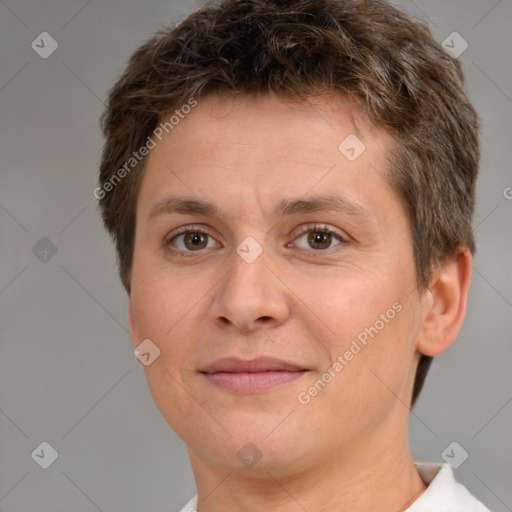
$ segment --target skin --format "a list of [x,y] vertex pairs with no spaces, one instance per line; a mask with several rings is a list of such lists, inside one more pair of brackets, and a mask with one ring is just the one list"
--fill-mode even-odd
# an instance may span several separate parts
[[[187,445],[197,485],[200,512],[281,510],[404,511],[426,488],[414,466],[408,447],[409,406],[419,354],[438,355],[452,343],[461,328],[471,276],[471,253],[463,246],[434,275],[429,289],[422,292],[417,288],[411,233],[405,209],[383,177],[389,171],[386,156],[394,141],[387,132],[371,123],[353,103],[343,96],[322,96],[307,102],[285,102],[269,96],[232,98],[206,97],[149,153],[138,198],[129,316],[134,348],[148,337],[162,352],[145,370],[149,389],[163,417]],[[213,360],[229,356],[247,360],[266,355],[293,362],[308,370],[296,380],[258,393],[235,393],[216,387],[198,371]],[[350,347],[353,340],[397,303],[403,308],[306,404],[299,403],[298,394],[310,388]],[[278,219],[270,213],[279,201],[339,195],[367,210],[367,218],[331,209],[290,214]],[[205,200],[216,205],[221,215],[176,212],[165,208],[150,216],[156,205],[173,195]],[[363,153],[352,163],[337,148],[352,133],[366,144]],[[264,252],[249,264],[235,250],[247,236],[253,237]],[[208,236],[198,239],[200,248],[174,231],[183,226],[206,229]],[[236,455],[249,442],[262,458],[251,468]],[[327,225],[343,239],[319,233]],[[316,225],[304,234],[299,229],[309,223]]]

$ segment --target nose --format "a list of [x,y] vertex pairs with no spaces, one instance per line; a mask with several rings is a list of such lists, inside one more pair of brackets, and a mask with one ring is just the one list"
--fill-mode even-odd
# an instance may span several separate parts
[[271,328],[282,324],[289,316],[289,308],[290,304],[287,294],[287,287],[279,278],[276,270],[270,268],[269,261],[264,251],[257,259],[249,263],[242,258],[238,253],[234,252],[230,259],[227,263],[230,267],[216,289],[217,292],[211,304],[211,310],[212,320],[217,326],[224,327],[228,326],[238,331],[248,332],[263,327]]

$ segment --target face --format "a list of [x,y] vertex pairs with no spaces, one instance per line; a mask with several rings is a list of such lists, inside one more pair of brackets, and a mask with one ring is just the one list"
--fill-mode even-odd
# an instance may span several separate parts
[[337,456],[346,458],[369,449],[378,454],[381,439],[406,436],[410,398],[418,356],[416,343],[421,324],[421,296],[417,293],[411,234],[404,207],[383,177],[389,172],[386,156],[392,144],[390,136],[367,120],[357,107],[342,97],[322,97],[302,103],[279,101],[270,97],[226,99],[211,96],[199,100],[198,105],[153,148],[148,157],[138,199],[130,301],[130,322],[134,347],[148,338],[161,354],[144,368],[151,394],[166,421],[187,444],[192,460],[227,468],[249,468],[257,459],[259,469],[305,468]]

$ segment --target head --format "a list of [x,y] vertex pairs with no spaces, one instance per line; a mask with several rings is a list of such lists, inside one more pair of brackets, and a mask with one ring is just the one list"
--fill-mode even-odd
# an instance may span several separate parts
[[[427,27],[381,0],[301,0],[282,2],[267,0],[230,0],[198,10],[178,26],[161,30],[133,54],[126,69],[111,91],[102,121],[106,139],[100,171],[100,185],[96,190],[105,224],[115,241],[122,283],[130,296],[130,322],[134,346],[149,337],[160,349],[161,356],[145,369],[151,391],[163,415],[190,446],[195,443],[180,417],[208,415],[213,425],[206,438],[212,446],[223,436],[232,437],[255,428],[264,430],[279,419],[291,395],[330,374],[324,390],[304,394],[296,415],[281,432],[290,436],[306,416],[314,429],[326,421],[328,408],[340,407],[334,417],[348,425],[343,410],[360,419],[366,407],[375,411],[371,420],[347,427],[347,441],[363,430],[370,431],[397,406],[373,392],[368,369],[407,403],[414,405],[433,357],[444,350],[456,337],[463,319],[474,245],[472,222],[479,155],[477,117],[463,89],[463,76],[459,62],[444,52]],[[255,353],[290,358],[308,372],[301,386],[288,382],[279,392],[253,396],[232,395],[203,382],[200,371],[215,358],[235,354],[249,357]],[[321,261],[303,253],[320,240],[332,249],[341,239],[344,253],[331,253]],[[312,207],[308,199],[341,195],[345,201],[342,210]],[[355,357],[340,370],[331,368],[337,356],[351,350]],[[218,211],[189,202],[164,202],[172,195],[211,203]],[[312,239],[295,231],[299,223],[315,224]],[[300,199],[284,216],[271,215],[277,206]],[[241,247],[260,255],[249,263],[241,257],[240,242],[252,243]],[[179,234],[177,226],[198,226],[199,234]],[[201,250],[192,256],[179,257],[177,251],[189,251],[194,245]],[[337,234],[321,232],[319,222],[337,229]],[[208,457],[206,447],[196,444],[197,451]],[[341,396],[353,387],[352,398]],[[209,412],[196,404],[211,404]]]

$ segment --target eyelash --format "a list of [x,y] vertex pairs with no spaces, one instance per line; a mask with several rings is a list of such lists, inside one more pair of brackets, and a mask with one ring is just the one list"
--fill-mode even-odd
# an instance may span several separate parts
[[[299,234],[294,240],[295,241],[303,235],[310,232],[325,233],[333,235],[340,243],[333,247],[326,249],[301,249],[303,250],[317,253],[321,252],[330,254],[332,250],[339,246],[343,246],[348,244],[348,239],[332,228],[324,224],[313,224],[315,223],[301,226]],[[194,233],[201,233],[211,237],[207,230],[199,226],[186,226],[177,229],[167,236],[164,243],[165,247],[169,247],[174,239],[183,234]],[[182,257],[188,257],[188,254],[202,251],[185,251],[174,248],[170,250],[176,255]]]

